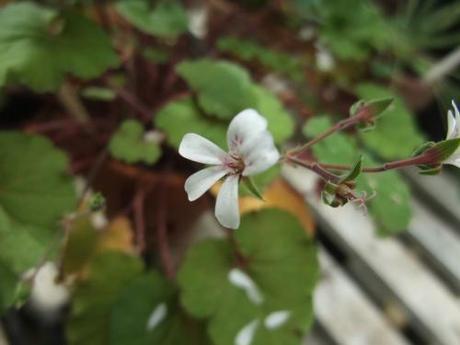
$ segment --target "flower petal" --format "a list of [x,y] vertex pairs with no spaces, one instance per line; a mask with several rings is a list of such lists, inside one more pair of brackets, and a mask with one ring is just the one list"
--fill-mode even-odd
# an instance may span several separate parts
[[220,224],[225,227],[235,229],[239,228],[240,220],[238,198],[238,189],[239,175],[229,175],[224,182],[219,192],[216,200],[215,211],[215,215]]
[[276,147],[275,147],[272,135],[267,130],[258,137],[257,141],[253,147],[249,151],[247,156],[243,157],[245,164],[245,168],[242,174],[244,176],[248,176],[256,174],[266,170],[275,164],[280,159],[280,155]]
[[185,158],[194,161],[205,164],[221,164],[227,155],[223,150],[213,143],[207,139],[197,134],[193,133],[189,133],[184,136],[179,147],[179,154]]
[[267,120],[254,109],[246,109],[237,114],[230,123],[227,133],[227,139],[228,147],[231,152],[239,152],[253,142],[255,138],[259,136],[261,132],[265,131],[267,127]]
[[459,136],[460,132],[459,124],[460,120],[460,113],[454,101],[452,99],[452,104],[454,111],[453,113],[450,109],[448,112],[448,129],[446,139],[451,139],[456,138]]
[[217,181],[229,172],[222,166],[213,166],[201,170],[197,172],[192,175],[186,180],[184,188],[188,195],[189,201],[193,201],[197,199],[201,196],[214,185]]

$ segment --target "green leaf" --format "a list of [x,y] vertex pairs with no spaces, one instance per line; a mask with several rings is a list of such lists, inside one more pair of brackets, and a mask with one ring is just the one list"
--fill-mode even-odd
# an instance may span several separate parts
[[29,2],[21,2],[8,5],[0,10],[0,74],[0,87],[10,82],[25,84],[37,91],[52,91],[58,88],[68,73],[84,79],[95,78],[109,68],[118,65],[118,59],[111,46],[109,38],[96,24],[74,12],[67,12],[59,13],[55,10]]
[[[209,319],[209,334],[216,345],[233,345],[237,336],[245,326],[254,321],[259,322],[252,345],[267,344],[299,344],[301,337],[310,325],[312,320],[312,311],[311,296],[318,274],[315,246],[302,229],[296,218],[283,211],[266,209],[257,213],[243,216],[241,227],[235,233],[235,241],[238,246],[240,254],[236,254],[229,241],[220,240],[208,240],[194,246],[188,254],[178,276],[178,280],[182,293],[182,303],[193,316]],[[270,329],[264,323],[269,315],[282,310],[288,315],[284,323],[275,329]],[[255,285],[255,289],[244,289],[236,283],[237,279],[231,278],[243,274]]]
[[239,112],[247,108],[254,108],[257,104],[257,99],[253,89],[253,84],[247,71],[238,65],[226,61],[222,61],[207,59],[201,59],[199,60],[181,62],[176,68],[177,73],[186,80],[189,85],[198,95],[198,101],[205,112],[216,117],[229,120]]
[[[367,202],[369,206],[369,210],[378,228],[378,232],[382,235],[389,235],[402,231],[406,229],[411,217],[410,198],[410,190],[398,172],[392,171],[381,173],[362,173],[356,178],[357,184],[356,190],[358,195],[365,192],[367,196],[371,196],[375,192],[376,196]],[[335,134],[319,142],[312,147],[314,155],[323,163],[340,164],[349,164],[354,161],[359,157],[360,153],[356,143],[351,136],[341,133],[335,133]],[[304,129],[304,133],[308,135],[315,135],[330,127],[331,123],[330,119],[326,117],[315,117],[308,121]],[[365,156],[363,162],[363,168],[367,166],[374,166],[378,163]],[[324,195],[326,201],[332,202],[335,194],[331,191]]]
[[136,120],[125,120],[111,138],[109,145],[110,152],[114,157],[131,164],[139,162],[143,162],[147,164],[153,164],[161,157],[161,150],[159,145],[145,137],[144,129],[141,123]]
[[56,240],[54,233],[58,223],[58,219],[74,207],[75,199],[72,181],[65,173],[67,166],[67,160],[64,154],[53,147],[49,140],[36,136],[31,136],[16,132],[10,132],[2,131],[0,135],[0,174],[1,178],[0,186],[0,311],[6,308],[15,300],[15,290],[22,275],[25,271],[37,265],[49,248],[51,243]]
[[119,14],[136,27],[143,32],[164,38],[174,38],[187,31],[188,23],[187,16],[184,8],[179,1],[159,1],[154,4],[146,0],[124,0],[117,3],[116,8]]
[[1,178],[0,185],[0,205],[13,222],[29,224],[46,228],[50,231],[56,228],[58,219],[65,213],[71,211],[75,206],[76,198],[73,183],[70,177],[66,174],[68,161],[64,153],[56,149],[50,141],[46,138],[13,131],[0,131],[0,174]]
[[372,84],[361,84],[355,89],[359,97],[365,99],[394,98],[394,101],[387,110],[382,113],[382,117],[378,119],[374,130],[366,132],[360,132],[359,134],[365,145],[384,159],[390,159],[403,158],[409,156],[424,140],[422,135],[417,128],[413,116],[400,98],[387,89],[378,85]]
[[87,279],[77,285],[74,292],[73,303],[67,326],[67,337],[70,345],[110,345],[110,339],[111,316],[113,312],[114,305],[127,285],[142,273],[143,265],[140,259],[122,253],[109,251],[101,253],[95,257],[89,268],[89,273]]
[[0,260],[0,278],[1,276],[0,285],[0,315],[2,315],[7,309],[10,306],[14,303],[15,299],[15,293],[17,285],[18,276],[13,272],[11,270],[7,265],[4,265]]
[[[369,202],[369,210],[377,226],[378,233],[383,236],[392,235],[406,230],[411,218],[410,193],[410,189],[398,172],[394,171],[379,173],[362,174],[357,180],[357,189],[365,191],[369,195],[376,193],[375,197]],[[376,163],[367,157],[364,161],[369,165],[373,165]]]
[[[354,161],[359,157],[359,152],[355,140],[351,136],[341,133],[336,133],[332,135],[314,145],[312,148],[314,154],[321,163],[338,164],[349,164]],[[304,135],[308,137],[313,137],[323,132],[332,126],[331,120],[328,116],[322,115],[324,116],[315,116],[308,121],[303,128]]]
[[227,123],[209,119],[201,115],[191,98],[185,98],[181,100],[171,102],[158,111],[154,119],[155,127],[162,130],[166,133],[168,143],[177,149],[183,137],[187,132],[196,133],[205,137],[221,147],[226,148],[226,135]]
[[110,345],[149,345],[153,344],[172,345],[179,345],[188,344],[203,345],[210,344],[203,326],[186,315],[178,304],[175,288],[172,283],[166,281],[159,273],[152,271],[135,279],[124,288],[113,308],[110,325]]

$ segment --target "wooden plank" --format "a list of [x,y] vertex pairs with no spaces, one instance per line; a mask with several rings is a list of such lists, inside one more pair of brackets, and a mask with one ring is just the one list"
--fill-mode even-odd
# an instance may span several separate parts
[[[430,208],[434,209],[455,224],[460,225],[460,209],[458,206],[460,202],[460,184],[458,180],[446,171],[442,171],[439,175],[429,176],[425,176],[418,174],[416,169],[408,169],[404,171],[415,192],[417,193],[429,203]],[[460,231],[460,226],[455,229]]]
[[333,339],[335,344],[348,345],[370,344],[375,345],[406,345],[407,341],[384,319],[377,309],[357,286],[345,274],[342,269],[338,266],[324,249],[321,249],[319,253],[321,268],[322,278],[314,294],[315,315],[322,326]]
[[413,218],[408,229],[408,234],[416,244],[419,249],[421,249],[422,253],[439,273],[442,277],[448,281],[455,293],[460,294],[460,235],[447,223],[435,215],[429,208],[414,199],[412,203],[413,213]]
[[312,174],[307,173],[304,169],[288,167],[284,171],[284,175],[295,188],[303,193],[317,215],[318,219],[332,240],[357,262],[354,273],[362,278],[373,289],[380,288],[382,293],[375,292],[374,296],[381,299],[382,304],[399,304],[408,314],[415,330],[430,343],[450,345],[460,345],[460,305],[456,298],[415,256],[411,255],[401,243],[392,238],[380,239],[375,234],[374,227],[370,219],[350,204],[343,207],[334,209],[320,202],[311,189],[305,189],[312,184]]

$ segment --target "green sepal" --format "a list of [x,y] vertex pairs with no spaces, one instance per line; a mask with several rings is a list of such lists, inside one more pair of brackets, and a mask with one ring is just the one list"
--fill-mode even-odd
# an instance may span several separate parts
[[440,173],[442,169],[442,165],[439,165],[435,166],[419,166],[419,174],[424,175],[436,175]]
[[441,141],[432,146],[429,150],[429,151],[434,153],[435,154],[438,161],[438,162],[442,162],[451,156],[458,148],[460,144],[460,138],[454,138],[456,139],[452,139]]
[[245,177],[243,180],[243,182],[245,186],[254,196],[263,201],[265,201],[259,189],[253,180],[249,177]]
[[362,160],[363,162],[362,156],[360,156],[349,172],[343,176],[340,182],[341,183],[342,183],[355,180],[358,177],[362,170]]
[[353,104],[350,108],[350,116],[354,116],[363,108],[370,108],[372,114],[375,119],[381,116],[386,109],[393,103],[393,98],[382,98],[378,99],[373,99],[368,101],[360,100]]
[[426,142],[422,144],[422,145],[415,149],[413,153],[412,154],[413,157],[420,155],[429,149],[436,145],[436,143],[431,141],[430,142]]

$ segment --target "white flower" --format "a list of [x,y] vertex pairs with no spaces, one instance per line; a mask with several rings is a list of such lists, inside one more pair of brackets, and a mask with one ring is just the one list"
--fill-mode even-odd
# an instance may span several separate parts
[[[453,100],[452,102],[454,112],[451,110],[448,111],[448,129],[447,131],[446,140],[456,139],[460,138],[460,114],[459,110]],[[449,164],[454,165],[460,168],[460,146],[448,159],[443,162],[445,164]]]
[[211,165],[210,167],[203,169],[192,175],[185,181],[185,190],[190,201],[196,200],[214,185],[220,179],[227,176],[221,187],[216,200],[215,213],[217,220],[225,227],[235,229],[239,227],[240,220],[238,200],[238,185],[240,177],[249,176],[265,171],[276,163],[279,159],[280,155],[274,144],[273,137],[267,129],[267,120],[256,111],[252,109],[246,109],[235,116],[228,127],[227,134],[228,154],[215,144],[201,136],[193,133],[186,134],[180,143],[179,152],[185,158],[201,163]]

